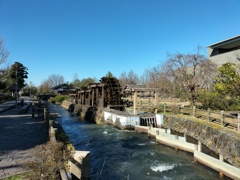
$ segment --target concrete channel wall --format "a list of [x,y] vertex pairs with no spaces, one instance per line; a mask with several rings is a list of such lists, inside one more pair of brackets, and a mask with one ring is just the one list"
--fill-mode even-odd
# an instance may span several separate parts
[[221,176],[225,175],[236,180],[240,180],[240,169],[229,164],[224,162],[222,157],[221,154],[219,159],[214,158],[208,155],[201,152],[201,143],[199,140],[197,145],[186,141],[186,136],[180,136],[171,134],[171,130],[169,129],[157,128],[149,127],[135,126],[135,130],[139,132],[147,132],[149,137],[150,136],[156,138],[156,142],[175,148],[177,150],[181,150],[186,151],[193,154],[195,161],[199,162],[219,172]]
[[222,154],[224,158],[224,160],[236,167],[240,169],[240,135],[238,132],[230,130],[225,127],[220,126],[210,122],[205,121],[192,117],[188,116],[188,119],[184,118],[184,116],[182,116],[164,115],[164,122],[163,127],[172,129],[174,131],[181,133],[187,133],[188,136],[200,141],[208,148],[212,151],[217,154]]

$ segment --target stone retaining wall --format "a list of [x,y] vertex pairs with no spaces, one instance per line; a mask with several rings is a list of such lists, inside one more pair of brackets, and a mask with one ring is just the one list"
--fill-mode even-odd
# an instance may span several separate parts
[[164,120],[163,127],[172,129],[175,131],[182,133],[187,133],[187,135],[201,141],[206,146],[217,154],[222,154],[225,160],[231,164],[239,168],[240,168],[240,134],[236,132],[227,129],[206,121],[202,120],[197,120],[196,118],[188,119],[190,120],[182,119],[185,117],[181,117],[166,115],[164,115]]
[[67,101],[63,101],[61,105],[61,106],[70,111],[80,116],[81,119],[83,119],[99,124],[104,122],[103,113],[103,108],[98,107],[98,108],[92,106],[84,105],[75,104],[71,102]]

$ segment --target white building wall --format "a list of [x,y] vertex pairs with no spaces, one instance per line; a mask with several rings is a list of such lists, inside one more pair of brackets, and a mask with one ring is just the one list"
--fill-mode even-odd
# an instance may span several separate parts
[[[240,60],[236,59],[239,58],[240,58],[240,49],[237,50],[228,52],[213,56],[209,57],[209,59],[211,61],[219,66],[228,62],[238,64],[240,64]],[[209,56],[211,56],[210,55],[212,51],[212,49],[210,48],[208,49],[209,53],[208,51]]]

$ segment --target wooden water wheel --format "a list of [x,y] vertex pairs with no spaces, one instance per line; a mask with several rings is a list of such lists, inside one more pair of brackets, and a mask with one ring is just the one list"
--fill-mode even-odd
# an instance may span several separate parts
[[100,81],[103,85],[104,83],[104,93],[105,91],[104,98],[104,107],[105,107],[109,106],[114,108],[115,109],[121,109],[115,107],[123,107],[122,96],[122,88],[120,84],[120,83],[117,78],[113,77],[102,77]]

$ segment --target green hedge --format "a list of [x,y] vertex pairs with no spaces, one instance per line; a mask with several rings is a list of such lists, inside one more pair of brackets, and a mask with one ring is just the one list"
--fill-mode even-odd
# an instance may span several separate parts
[[52,104],[53,103],[60,103],[61,104],[64,100],[68,100],[69,98],[69,96],[65,95],[58,95],[54,97],[51,99]]

